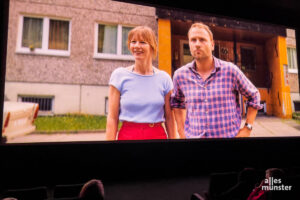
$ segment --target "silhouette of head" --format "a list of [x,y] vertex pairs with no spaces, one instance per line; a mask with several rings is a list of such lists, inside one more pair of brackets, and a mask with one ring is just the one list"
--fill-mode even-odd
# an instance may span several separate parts
[[85,183],[80,192],[79,196],[81,199],[88,200],[104,200],[104,188],[102,182],[99,180],[93,179]]

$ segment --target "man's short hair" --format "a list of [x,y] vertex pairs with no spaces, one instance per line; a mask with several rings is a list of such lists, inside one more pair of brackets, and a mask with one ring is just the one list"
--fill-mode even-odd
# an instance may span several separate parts
[[208,26],[201,22],[196,23],[192,24],[192,25],[189,30],[188,33],[188,38],[190,33],[190,32],[192,28],[202,28],[206,30],[209,35],[212,41],[213,39],[213,34],[209,27],[210,26]]

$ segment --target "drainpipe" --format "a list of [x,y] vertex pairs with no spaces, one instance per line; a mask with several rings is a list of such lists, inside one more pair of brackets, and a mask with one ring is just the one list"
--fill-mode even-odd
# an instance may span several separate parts
[[[234,33],[234,38],[233,40],[234,44],[233,48],[234,54],[234,64],[237,65],[238,59],[237,49],[236,40],[236,36]],[[241,94],[239,93],[237,96],[237,102],[239,103],[241,114],[243,113],[244,108],[243,103],[243,99]],[[246,115],[246,111],[245,109],[245,113]]]
[[236,36],[234,33],[234,42],[233,40],[234,44],[233,50],[234,52],[234,64],[237,65],[238,59],[237,49],[236,44]]
[[[297,60],[298,72],[300,72],[300,29],[298,26],[295,31],[296,44]],[[300,73],[298,73],[298,82],[300,83]],[[299,92],[300,90],[300,84],[299,85]]]
[[82,102],[82,86],[80,83],[79,87],[80,85],[79,98],[79,113],[82,114],[81,111],[82,104],[81,106]]

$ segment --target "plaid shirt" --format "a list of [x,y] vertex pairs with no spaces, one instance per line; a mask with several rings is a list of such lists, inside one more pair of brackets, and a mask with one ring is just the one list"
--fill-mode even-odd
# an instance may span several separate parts
[[229,62],[223,61],[214,57],[214,61],[215,67],[210,76],[204,81],[196,70],[196,65],[195,61],[191,62],[175,71],[173,79],[174,91],[171,97],[171,108],[182,108],[187,110],[184,130],[187,138],[227,138],[234,137],[237,135],[240,128],[241,120],[241,113],[238,98],[238,93],[240,93],[248,99],[248,105],[256,109],[261,109],[260,100],[260,95],[257,89],[246,77],[237,66]]

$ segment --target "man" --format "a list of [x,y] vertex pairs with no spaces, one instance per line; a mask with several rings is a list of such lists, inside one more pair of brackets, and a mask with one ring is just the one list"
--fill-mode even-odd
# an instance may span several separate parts
[[[180,138],[220,138],[243,137],[249,137],[258,109],[263,108],[260,104],[260,95],[258,91],[255,87],[246,77],[237,66],[232,63],[223,61],[212,56],[214,46],[213,35],[208,26],[202,23],[194,23],[191,27],[188,33],[190,51],[195,60],[189,63],[175,71],[173,79],[174,87],[174,91],[171,98],[171,105],[174,111],[175,117]],[[248,109],[246,122],[244,127],[240,130],[241,118],[240,109],[237,96],[239,92],[248,99]]]

